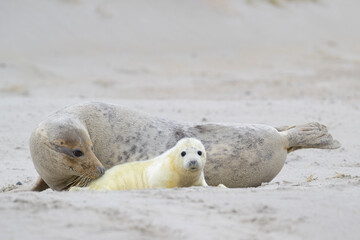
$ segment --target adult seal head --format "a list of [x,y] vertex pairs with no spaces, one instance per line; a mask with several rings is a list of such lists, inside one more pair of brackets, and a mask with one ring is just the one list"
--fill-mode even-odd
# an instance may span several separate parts
[[328,133],[326,127],[318,123],[311,123],[295,126],[275,128],[270,126],[257,124],[183,123],[160,118],[119,106],[101,103],[86,103],[74,105],[64,108],[53,114],[40,124],[34,131],[30,140],[30,147],[32,159],[40,177],[33,189],[39,191],[49,187],[55,190],[65,190],[72,186],[85,186],[89,181],[102,175],[104,171],[102,167],[106,169],[118,164],[128,162],[154,158],[174,146],[176,142],[185,137],[191,137],[199,139],[204,145],[207,151],[207,163],[204,170],[206,182],[210,185],[216,186],[221,183],[228,187],[253,187],[272,180],[279,172],[283,166],[288,152],[303,148],[321,148],[332,149],[337,148],[341,145]]
[[[48,186],[55,190],[59,190],[66,189],[73,185],[85,185],[90,181],[99,177],[104,174],[105,169],[94,153],[93,149],[93,145],[86,127],[78,119],[62,118],[57,117],[46,122],[41,123],[31,136],[30,143],[30,148],[35,167],[38,173]],[[42,180],[37,183],[40,184]]]

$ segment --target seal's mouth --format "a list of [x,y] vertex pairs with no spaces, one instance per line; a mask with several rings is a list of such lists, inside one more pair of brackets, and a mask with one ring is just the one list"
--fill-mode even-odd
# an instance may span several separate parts
[[82,174],[71,166],[69,166],[69,169],[76,174],[76,175],[69,179],[69,181],[66,185],[65,189],[68,189],[72,187],[85,187],[91,182],[96,179],[100,177],[105,173],[105,169],[103,166],[99,166],[97,169],[96,173],[94,174],[93,175],[91,171],[84,171]]
[[96,171],[95,172],[91,171],[82,171],[80,172],[75,169],[71,166],[67,167],[77,176],[82,177],[80,176],[85,176],[93,180],[98,178],[105,174],[105,168],[102,166],[97,167]]
[[200,169],[200,165],[198,161],[194,160],[190,160],[186,165],[186,169],[189,171],[194,172],[198,171]]
[[192,167],[188,169],[189,171],[194,172],[199,170],[200,169],[196,167]]

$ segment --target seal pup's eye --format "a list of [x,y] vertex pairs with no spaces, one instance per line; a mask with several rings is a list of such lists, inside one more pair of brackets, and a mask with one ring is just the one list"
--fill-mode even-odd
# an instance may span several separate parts
[[181,155],[183,158],[186,154],[186,152],[184,151],[183,152],[182,150]]
[[74,156],[76,157],[80,157],[84,155],[82,151],[78,150],[74,150],[73,153]]
[[203,154],[201,153],[203,152],[199,151],[196,153],[200,156]]
[[93,151],[93,146],[91,146],[91,151]]

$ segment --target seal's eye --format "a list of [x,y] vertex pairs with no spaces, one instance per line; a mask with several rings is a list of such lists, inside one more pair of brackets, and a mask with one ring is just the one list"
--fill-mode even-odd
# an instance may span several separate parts
[[203,152],[199,151],[196,153],[200,156],[203,154],[201,153]]
[[84,155],[82,151],[78,150],[74,150],[73,153],[74,156],[76,157],[80,157]]
[[91,146],[91,150],[93,151],[93,146]]
[[184,151],[183,152],[182,150],[181,155],[183,158],[186,154],[186,152]]

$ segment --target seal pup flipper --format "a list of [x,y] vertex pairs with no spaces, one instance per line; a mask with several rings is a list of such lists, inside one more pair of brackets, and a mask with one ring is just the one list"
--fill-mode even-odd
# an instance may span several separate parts
[[[206,181],[203,174],[202,173],[201,180],[201,184],[198,186],[208,187],[209,187],[209,186]],[[222,188],[228,188],[223,184],[218,184],[217,187]]]
[[283,130],[279,133],[285,137],[287,151],[290,152],[300,149],[305,148],[334,149],[338,148],[342,145],[338,141],[333,139],[331,135],[328,132],[327,127],[316,122],[313,122],[302,125],[296,125],[285,128],[284,127],[276,128],[279,130]]
[[217,187],[222,188],[227,188],[224,184],[221,184],[217,185]]

